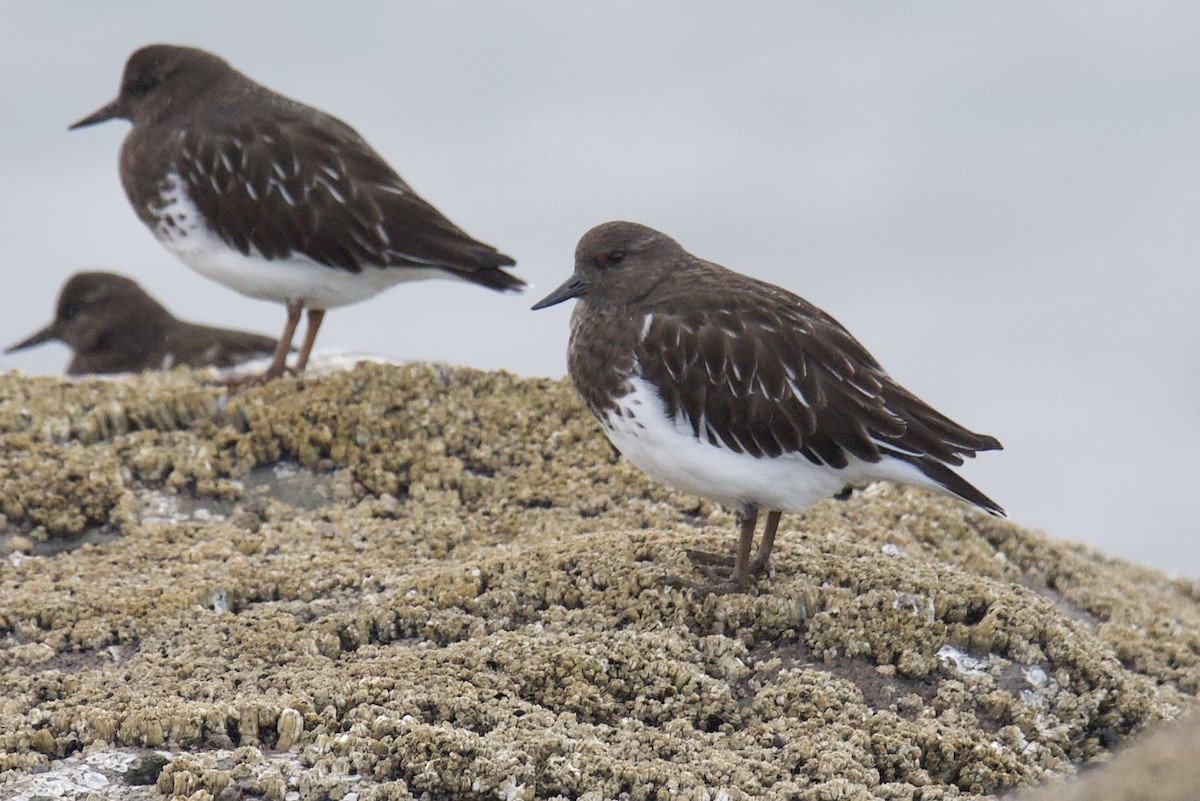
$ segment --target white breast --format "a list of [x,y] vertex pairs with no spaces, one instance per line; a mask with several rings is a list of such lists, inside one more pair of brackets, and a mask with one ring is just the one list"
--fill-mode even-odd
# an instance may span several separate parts
[[401,282],[431,278],[453,278],[450,274],[434,268],[368,267],[357,273],[325,266],[301,254],[282,259],[266,259],[255,254],[247,255],[228,245],[208,229],[178,176],[170,175],[168,188],[164,194],[165,205],[157,213],[159,222],[151,228],[159,241],[188,266],[203,275],[250,297],[284,303],[301,302],[307,307],[326,309],[359,302]]
[[681,419],[671,420],[655,387],[640,377],[630,377],[631,391],[617,401],[617,407],[600,420],[612,444],[630,461],[654,479],[674,488],[700,495],[734,509],[750,504],[763,509],[797,511],[839,492],[846,484],[861,485],[885,479],[938,490],[942,489],[911,464],[887,457],[879,463],[869,463],[853,457],[843,470],[813,463],[800,454],[785,454],[778,457],[756,457],[696,438],[689,423]]

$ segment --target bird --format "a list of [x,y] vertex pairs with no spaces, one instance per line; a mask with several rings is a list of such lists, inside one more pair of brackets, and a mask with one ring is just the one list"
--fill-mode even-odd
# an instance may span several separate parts
[[177,365],[193,367],[230,367],[249,360],[271,356],[276,349],[276,340],[263,335],[196,324],[178,319],[132,279],[112,272],[89,271],[75,273],[63,285],[58,298],[54,320],[24,340],[9,347],[4,353],[12,353],[53,340],[62,341],[72,349],[72,358],[67,368],[67,375],[127,373],[170,368]]
[[352,127],[331,115],[281,95],[252,80],[212,53],[182,45],[151,44],[134,51],[127,60],[117,98],[69,127],[73,130],[118,118],[132,123],[120,149],[120,178],[127,197],[140,219],[169,251],[195,271],[250,297],[286,304],[288,318],[269,367],[257,381],[279,376],[304,309],[309,319],[294,371],[303,371],[327,309],[362,301],[400,282],[434,277],[455,278],[495,290],[522,290],[525,282],[501,268],[515,264],[514,259],[472,238],[419,196]]
[[[669,236],[636,222],[612,221],[593,227],[578,242],[572,276],[532,308],[537,311],[574,298],[568,349],[569,378],[585,406],[598,419],[611,444],[634,465],[662,484],[708,498],[736,511],[740,532],[733,558],[696,551],[687,555],[708,574],[706,584],[671,576],[670,583],[706,592],[738,592],[766,573],[782,512],[797,512],[844,489],[885,480],[940,491],[1001,517],[1005,510],[951,469],[978,452],[1002,448],[995,437],[970,431],[941,414],[896,382],[858,341],[832,316],[787,290],[696,257]],[[768,514],[758,550],[750,555],[759,514]]]

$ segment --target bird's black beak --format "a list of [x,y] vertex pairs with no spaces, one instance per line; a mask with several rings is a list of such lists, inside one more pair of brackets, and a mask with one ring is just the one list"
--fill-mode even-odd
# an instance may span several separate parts
[[576,273],[572,275],[569,279],[547,296],[532,306],[531,310],[538,310],[549,307],[570,299],[586,295],[590,284]]
[[48,325],[26,339],[7,348],[3,353],[7,354],[26,349],[43,343],[52,340],[57,339],[59,335],[57,324],[56,322]]
[[120,98],[118,98],[88,116],[83,118],[69,126],[69,130],[74,130],[117,118],[128,118],[128,114]]

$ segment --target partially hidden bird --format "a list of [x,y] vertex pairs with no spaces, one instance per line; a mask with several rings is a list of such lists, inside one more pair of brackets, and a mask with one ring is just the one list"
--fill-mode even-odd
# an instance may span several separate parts
[[202,325],[178,319],[131,278],[111,272],[89,271],[74,274],[64,284],[57,299],[55,317],[50,323],[24,340],[9,347],[5,352],[12,353],[54,340],[63,341],[73,352],[66,371],[68,375],[127,373],[170,368],[177,365],[196,367],[231,367],[250,360],[272,356],[276,347],[276,340],[259,334]]

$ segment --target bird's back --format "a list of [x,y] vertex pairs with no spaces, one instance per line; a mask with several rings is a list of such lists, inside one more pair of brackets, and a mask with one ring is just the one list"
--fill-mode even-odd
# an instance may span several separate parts
[[269,357],[273,354],[277,341],[269,337],[255,333],[196,324],[181,321],[167,336],[164,347],[168,359],[174,364],[196,367],[231,367],[253,359]]

